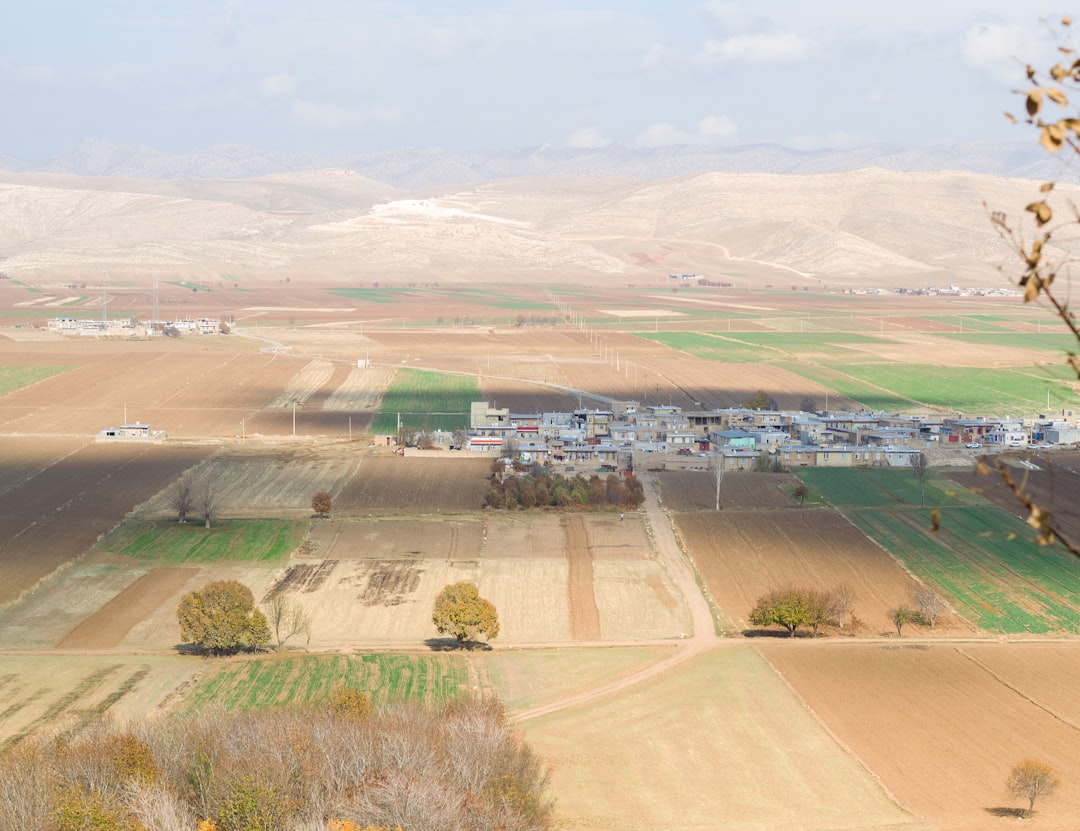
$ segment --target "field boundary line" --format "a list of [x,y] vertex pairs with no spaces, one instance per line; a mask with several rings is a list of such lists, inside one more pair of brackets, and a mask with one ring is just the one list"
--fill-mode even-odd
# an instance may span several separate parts
[[[918,585],[926,586],[931,584],[912,571],[908,564],[873,537],[861,529],[844,511],[830,503],[828,507],[847,522],[860,534],[881,550],[891,559]],[[948,605],[950,613],[960,622],[965,625],[977,636],[981,632],[985,631],[955,610],[954,606],[950,601]]]
[[1034,706],[1075,731],[1080,731],[1080,726],[1048,706],[1041,703],[1009,681],[983,662],[966,652],[960,646],[953,647],[958,654],[970,661],[1004,686]]
[[804,708],[827,735],[851,758],[862,768],[881,789],[888,799],[900,809],[910,815],[915,823],[928,823],[927,819],[904,804],[888,787],[881,778],[851,747],[833,731],[791,683],[756,645],[752,645],[754,650],[781,682],[791,693],[797,702]]

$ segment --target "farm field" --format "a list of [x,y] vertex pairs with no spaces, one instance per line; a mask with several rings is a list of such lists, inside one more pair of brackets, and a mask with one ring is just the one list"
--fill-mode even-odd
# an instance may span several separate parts
[[749,645],[710,651],[652,680],[592,703],[522,723],[527,739],[549,764],[562,827],[621,829],[656,828],[822,829],[853,828],[930,829],[917,816],[896,804],[859,762],[846,753]]
[[[367,451],[366,443],[340,441],[312,442],[282,442],[249,440],[220,446],[186,476],[198,498],[204,486],[210,485],[221,518],[251,517],[306,518],[311,515],[311,498],[316,491],[325,490],[336,496],[361,467]],[[162,519],[174,517],[175,513],[169,502],[168,491],[160,492],[140,510],[139,517]]]
[[200,669],[196,663],[179,656],[80,655],[72,656],[0,655],[0,692],[3,696],[3,704],[0,708],[0,748],[7,748],[40,730],[55,730],[73,726],[88,715],[108,716],[122,722],[154,712],[171,701],[178,691],[190,685]]
[[[783,489],[791,487],[796,482],[791,474],[738,471],[725,475],[721,482],[720,501],[724,510],[766,510],[794,507],[797,503],[788,496]],[[715,479],[713,473],[707,470],[664,470],[656,474],[660,482],[662,501],[668,510],[676,511],[715,510],[716,500]]]
[[491,458],[468,459],[447,452],[445,459],[430,456],[404,457],[391,454],[366,456],[361,464],[346,481],[341,482],[339,491],[330,490],[334,496],[334,513],[347,516],[374,513],[424,513],[474,511],[482,507],[491,468]]
[[397,435],[399,424],[422,430],[442,430],[448,432],[468,427],[470,404],[479,399],[479,389],[475,379],[467,376],[451,375],[414,369],[402,368],[396,372],[381,401],[380,411],[373,421],[372,431],[378,434]]
[[[451,453],[397,457],[366,435],[378,412],[465,410],[443,395],[468,384],[473,397],[523,413],[608,404],[604,396],[698,408],[738,404],[762,388],[786,407],[837,407],[872,396],[916,406],[905,364],[1020,368],[1019,399],[1072,407],[1057,370],[1033,365],[1053,359],[1048,340],[1034,340],[1039,314],[1010,300],[877,298],[771,291],[669,290],[667,285],[568,286],[559,296],[580,326],[538,285],[483,290],[361,288],[346,296],[282,281],[231,287],[208,277],[162,290],[195,313],[236,315],[238,335],[137,342],[83,342],[10,327],[0,329],[0,364],[62,372],[0,395],[0,530],[5,532],[0,570],[26,540],[25,560],[63,564],[20,600],[0,601],[6,653],[0,655],[0,741],[68,724],[78,713],[107,712],[121,718],[221,701],[236,708],[309,701],[345,679],[376,698],[439,701],[469,688],[497,692],[516,715],[573,698],[572,706],[520,722],[550,768],[562,827],[971,830],[1016,823],[987,812],[1006,805],[1003,773],[1018,755],[1045,755],[1068,783],[1025,827],[1064,830],[1080,804],[1070,733],[1079,720],[1070,561],[1021,546],[1031,531],[967,489],[966,473],[930,474],[925,512],[911,477],[873,470],[844,481],[833,471],[805,471],[806,481],[835,508],[798,507],[785,493],[796,480],[788,474],[731,473],[723,481],[721,513],[713,512],[712,476],[705,470],[658,470],[663,500],[730,633],[742,632],[756,596],[781,584],[854,587],[860,638],[690,638],[689,606],[657,557],[648,516],[482,511],[490,460]],[[312,638],[293,637],[286,652],[216,661],[177,655],[179,597],[213,579],[238,579],[261,601],[280,591],[312,613]],[[503,629],[491,652],[447,653],[431,624],[431,604],[443,584],[472,579],[499,610]],[[919,576],[947,589],[959,614],[896,638],[884,610],[907,600],[913,578],[836,510],[850,514]],[[174,524],[164,490],[184,474],[215,483],[223,517],[212,530]],[[171,433],[163,446],[91,445],[97,430],[121,422],[125,415]],[[414,405],[386,399],[396,377],[416,387],[436,369],[468,373]],[[1031,480],[1067,516],[1075,488],[1063,465]],[[967,642],[996,631],[1067,636],[1052,643]],[[149,291],[136,285],[116,300],[134,312],[149,307]],[[314,491],[333,493],[333,518],[310,518]],[[929,505],[942,509],[943,532],[926,535]],[[998,583],[967,565],[981,558]]]
[[0,444],[11,479],[0,493],[0,536],[5,542],[0,553],[0,604],[12,601],[48,575],[82,555],[130,511],[208,455],[209,448],[198,446],[138,444],[100,444],[74,443],[69,440],[16,438],[0,436]]
[[[719,610],[725,632],[747,631],[749,614],[757,599],[771,590],[792,587],[828,591],[842,584],[851,588],[856,596],[853,613],[862,623],[851,634],[887,635],[894,630],[886,615],[889,609],[908,602],[915,582],[896,562],[842,516],[831,509],[806,507],[767,511],[745,511],[729,510],[676,514],[675,521],[680,537]],[[935,628],[934,635],[970,633],[964,622],[942,616]],[[919,630],[920,635],[930,634],[929,630]],[[787,633],[776,627],[777,635]]]
[[200,676],[183,700],[183,711],[196,712],[211,703],[230,709],[256,709],[287,705],[305,706],[319,702],[335,687],[344,686],[363,691],[376,706],[392,702],[441,703],[465,694],[470,687],[466,656],[456,653],[363,653],[351,655],[299,655],[285,653],[261,657],[241,657],[217,662]]
[[[1056,449],[1052,452],[1024,453],[1023,460],[1035,467],[1019,467],[1020,457],[1002,457],[1001,461],[1012,466],[1007,469],[1019,487],[1040,506],[1051,511],[1058,526],[1073,542],[1080,538],[1080,506],[1075,497],[1080,491],[1080,452]],[[968,488],[1001,508],[1026,520],[1026,511],[1009,489],[1002,478],[992,471],[986,476],[972,470],[947,471],[947,477],[962,487]]]
[[[1019,759],[1031,757],[1050,761],[1062,777],[1061,790],[1039,806],[1031,828],[1072,829],[1080,806],[1080,766],[1073,751],[1077,741],[1077,723],[1056,716],[1046,695],[1065,668],[1053,666],[1063,659],[1072,679],[1080,669],[1075,643],[1067,655],[1036,644],[814,644],[809,648],[780,642],[760,645],[759,650],[838,739],[872,770],[901,803],[937,827],[962,831],[991,828],[1016,821],[995,816],[993,812],[1021,806],[1008,798],[1004,784],[1010,768]],[[1004,683],[989,666],[1007,666],[1011,683]],[[1036,671],[1021,677],[1025,666]]]
[[[906,569],[943,590],[955,610],[982,630],[1012,634],[1080,631],[1080,611],[1074,602],[1080,587],[1080,575],[1073,557],[1060,548],[1039,546],[1030,527],[1023,520],[956,483],[955,479],[935,472],[927,478],[926,507],[919,507],[919,490],[912,477],[899,470],[818,470],[799,471],[800,476],[846,516],[852,523],[905,564]],[[931,508],[939,510],[938,530],[932,529]]]
[[310,537],[294,558],[276,573],[265,594],[283,592],[298,600],[312,617],[311,648],[327,648],[335,644],[415,644],[437,637],[429,619],[436,594],[444,585],[461,580],[473,581],[500,611],[500,644],[671,639],[689,630],[687,606],[654,556],[641,517],[631,516],[621,522],[612,514],[589,515],[494,512],[478,517],[451,517],[420,519],[372,518],[313,523]]

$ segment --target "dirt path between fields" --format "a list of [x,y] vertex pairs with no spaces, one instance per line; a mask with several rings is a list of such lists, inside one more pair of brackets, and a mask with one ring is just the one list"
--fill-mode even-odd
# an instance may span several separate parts
[[[686,639],[676,642],[678,649],[671,657],[647,666],[630,675],[515,714],[512,718],[517,723],[573,707],[577,707],[620,692],[657,676],[716,646],[721,642],[715,631],[711,609],[698,584],[690,564],[678,544],[671,519],[660,503],[655,478],[648,474],[639,474],[645,487],[645,501],[643,506],[659,560],[663,564],[676,588],[681,592],[689,608],[694,631]],[[572,526],[568,523],[566,527],[568,557],[571,556]]]
[[577,641],[598,641],[601,637],[600,616],[595,597],[592,555],[583,518],[580,514],[563,518],[564,547],[568,563],[568,580],[567,584],[570,615],[571,637]]

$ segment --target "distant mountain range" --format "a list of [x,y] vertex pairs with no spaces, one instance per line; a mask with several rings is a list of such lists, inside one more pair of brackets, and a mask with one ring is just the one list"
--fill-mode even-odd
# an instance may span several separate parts
[[15,173],[45,173],[158,180],[207,179],[243,179],[330,168],[345,169],[398,189],[415,190],[520,177],[602,176],[652,180],[710,172],[790,174],[836,173],[870,167],[899,172],[963,171],[1037,180],[1078,181],[1077,172],[1041,150],[1034,142],[1004,143],[974,142],[926,147],[882,143],[859,148],[804,151],[768,144],[729,147],[677,146],[646,148],[613,145],[595,149],[543,147],[477,152],[422,148],[361,154],[326,155],[272,151],[237,145],[217,145],[173,155],[145,146],[116,144],[88,139],[69,152],[43,162],[31,163],[0,154],[0,170]]

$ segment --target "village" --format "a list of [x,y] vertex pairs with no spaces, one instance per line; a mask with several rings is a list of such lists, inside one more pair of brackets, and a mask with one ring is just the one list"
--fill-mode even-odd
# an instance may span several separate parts
[[618,401],[609,409],[580,408],[570,412],[517,414],[482,401],[471,404],[469,431],[428,433],[432,446],[476,452],[497,453],[531,464],[562,466],[570,473],[576,465],[597,466],[603,471],[634,470],[635,461],[650,456],[708,458],[723,471],[803,467],[909,467],[927,450],[953,450],[959,463],[969,463],[971,453],[1012,449],[1045,450],[1080,442],[1080,421],[1072,410],[1029,418],[999,418],[990,416],[906,415],[866,412],[812,412],[740,408],[685,411],[675,405],[642,405],[633,401]]

